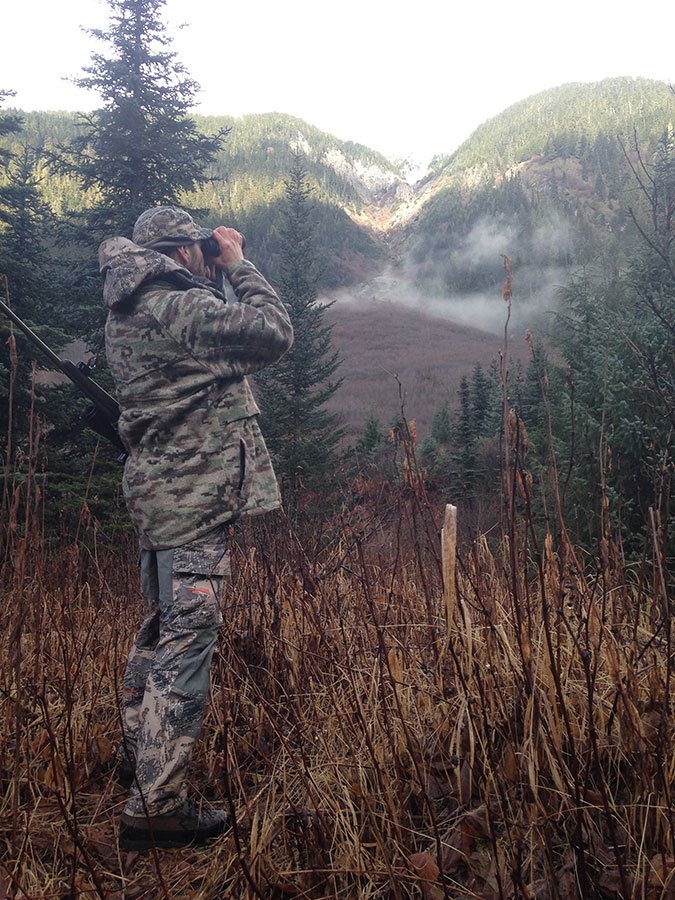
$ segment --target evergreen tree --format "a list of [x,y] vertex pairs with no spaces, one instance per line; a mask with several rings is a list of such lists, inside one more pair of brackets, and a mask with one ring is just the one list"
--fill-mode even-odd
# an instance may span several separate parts
[[431,431],[431,436],[434,441],[439,444],[444,445],[449,443],[451,439],[451,426],[450,415],[447,398],[435,412],[432,420]]
[[334,469],[336,450],[343,431],[337,427],[336,416],[325,409],[325,404],[333,395],[343,379],[332,379],[341,361],[331,345],[332,326],[324,324],[324,315],[329,306],[318,303],[316,284],[318,276],[310,216],[310,190],[303,158],[297,153],[286,186],[282,246],[281,297],[289,311],[294,329],[294,344],[278,364],[256,375],[262,407],[261,426],[274,459],[277,472],[286,490],[287,506],[293,508],[297,486],[313,479],[317,479]]
[[[47,239],[54,231],[54,219],[40,195],[36,167],[36,153],[26,145],[21,153],[12,156],[5,170],[5,183],[0,188],[0,273],[7,277],[7,290],[12,308],[44,341],[57,349],[66,342],[59,311],[62,290],[57,265],[49,252]],[[18,327],[11,329],[9,320],[2,315],[0,319],[0,429],[11,438],[11,446],[17,447],[28,434],[27,426],[31,405],[32,360],[37,358],[38,365],[44,362]],[[44,412],[43,396],[47,390],[42,384],[36,398],[36,412]],[[17,352],[14,361],[10,359],[9,334],[13,330]],[[10,380],[13,380],[12,401],[12,435],[9,435],[10,409]],[[50,401],[50,414],[56,412]]]
[[[19,132],[22,127],[22,118],[16,114],[7,112],[3,112],[0,116],[0,137]],[[7,149],[0,147],[0,172],[8,163],[11,157],[11,153]],[[0,90],[0,106],[4,103],[6,99],[14,95],[15,91],[4,90]]]
[[453,435],[456,449],[454,460],[461,492],[466,499],[472,498],[474,494],[477,480],[477,440],[472,409],[470,385],[467,377],[463,375],[460,382],[459,395],[460,403]]
[[6,182],[0,189],[0,222],[3,227],[0,233],[0,258],[4,272],[8,277],[18,312],[23,315],[33,313],[37,319],[49,312],[50,303],[45,291],[45,283],[53,274],[54,261],[46,248],[46,238],[52,237],[56,223],[52,214],[40,195],[39,180],[36,174],[37,154],[26,144],[20,155],[15,155],[5,171]]
[[[10,464],[8,489],[12,490],[24,480],[26,467],[25,453],[30,439],[29,419],[33,416],[33,434],[40,433],[40,440],[32,447],[41,457],[41,468],[48,469],[47,489],[52,501],[45,503],[43,523],[48,531],[61,527],[64,515],[79,516],[89,477],[90,459],[96,438],[90,433],[85,436],[77,415],[87,407],[87,402],[70,383],[55,385],[40,375],[45,363],[42,355],[17,327],[13,328],[14,342],[10,341],[11,322],[0,315],[0,429],[6,436],[5,456]],[[39,155],[26,144],[22,151],[15,153],[5,173],[5,183],[0,189],[0,273],[6,276],[11,306],[44,342],[57,351],[68,342],[69,322],[71,311],[69,282],[67,278],[68,262],[55,258],[52,251],[56,220],[40,194]],[[96,488],[92,493],[104,500],[112,491],[101,491],[101,479],[97,476]],[[87,453],[86,462],[73,459],[73,452]],[[38,368],[38,375],[33,384],[32,370],[34,361]],[[119,480],[119,470],[112,475],[115,485]],[[95,510],[99,503],[92,501],[91,508]],[[59,451],[50,454],[49,446]]]
[[111,13],[108,32],[94,29],[88,32],[110,49],[110,55],[92,53],[91,62],[74,81],[78,86],[98,92],[103,105],[94,112],[80,117],[84,132],[54,158],[57,170],[78,177],[85,191],[92,190],[96,205],[86,213],[86,231],[96,243],[104,234],[117,233],[129,235],[138,216],[146,207],[179,204],[186,193],[206,180],[204,173],[222,142],[223,132],[207,137],[199,133],[194,121],[187,115],[199,87],[168,48],[171,42],[161,18],[166,0],[107,0]]
[[355,447],[358,463],[369,462],[373,459],[376,452],[383,442],[384,438],[379,419],[376,416],[374,410],[371,409],[367,416],[361,433],[356,443]]
[[[564,292],[565,316],[561,316],[556,338],[568,362],[574,389],[574,422],[564,412],[553,417],[554,445],[570,443],[562,439],[574,423],[577,445],[575,467],[569,482],[569,494],[582,515],[588,508],[589,484],[603,485],[613,523],[622,522],[625,546],[641,549],[651,508],[664,527],[661,533],[664,546],[670,538],[667,525],[674,492],[673,436],[675,427],[675,245],[673,241],[675,197],[675,143],[670,129],[661,141],[653,161],[635,168],[646,210],[633,212],[635,224],[642,236],[644,245],[632,258],[626,272],[603,282],[586,277],[573,280]],[[604,535],[608,519],[596,488],[595,514],[580,522],[583,538]]]
[[496,395],[496,384],[484,371],[480,363],[476,363],[473,369],[471,379],[471,416],[476,440],[486,436],[489,423],[490,406]]

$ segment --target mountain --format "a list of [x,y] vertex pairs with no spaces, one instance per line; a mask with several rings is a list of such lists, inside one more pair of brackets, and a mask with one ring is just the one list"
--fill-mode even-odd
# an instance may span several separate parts
[[[296,152],[304,154],[312,191],[311,210],[315,238],[325,287],[349,284],[375,273],[386,256],[382,244],[365,225],[368,210],[384,208],[394,200],[399,190],[409,191],[398,168],[383,156],[359,144],[342,141],[297,118],[287,115],[272,113],[237,118],[225,116],[194,117],[204,134],[214,134],[223,127],[230,132],[210,174],[213,182],[186,197],[186,205],[205,212],[199,217],[208,225],[228,224],[245,233],[253,259],[274,277],[277,273],[282,225],[281,208],[285,191],[285,183]],[[67,144],[78,132],[81,120],[76,114],[59,112],[20,112],[25,123],[22,132],[0,139],[0,146],[17,153],[25,141],[40,150],[48,151],[57,145]],[[39,173],[45,198],[57,215],[85,208],[91,198],[73,178],[53,175],[42,165]]]
[[[212,172],[214,181],[186,199],[193,207],[206,209],[207,224],[229,223],[245,233],[254,259],[275,277],[278,272],[284,182],[297,150],[304,154],[313,191],[312,217],[324,288],[355,284],[376,275],[389,260],[398,262],[418,286],[438,297],[462,296],[472,292],[492,292],[501,284],[501,252],[513,257],[523,293],[531,299],[549,290],[557,275],[609,255],[619,263],[624,247],[634,239],[625,207],[635,199],[633,177],[618,138],[635,160],[634,139],[648,160],[652,147],[675,116],[675,95],[665,83],[643,79],[617,78],[586,84],[567,84],[522,100],[480,126],[451,156],[436,159],[428,176],[414,186],[407,183],[401,170],[380,154],[364,146],[340,140],[295,117],[278,113],[234,117],[196,116],[199,127],[209,135],[224,127],[231,130]],[[41,148],[67,142],[78,128],[76,115],[63,113],[26,113],[24,133],[4,138],[1,144],[17,150],[24,139]],[[84,207],[88,199],[73,181],[41,172],[44,194],[57,213]]]
[[399,190],[406,188],[401,171],[382,155],[360,144],[342,141],[295,117],[275,113],[239,117],[196,117],[197,124],[207,135],[223,127],[231,130],[214,169],[215,184],[198,192],[193,199],[194,205],[210,208],[209,222],[231,222],[246,234],[250,244],[255,247],[268,271],[275,272],[283,223],[280,212],[285,190],[285,181],[296,153],[302,153],[313,190],[312,205],[313,229],[325,287],[349,284],[375,273],[386,255],[376,233],[364,225],[368,210],[385,208],[395,200]]
[[590,148],[598,138],[604,140],[618,137],[629,144],[635,131],[640,142],[659,136],[675,111],[675,96],[670,86],[663,82],[640,78],[621,77],[589,83],[572,83],[544,91],[518,102],[477,128],[469,138],[451,156],[435,159],[434,170],[440,174],[468,174],[473,180],[480,171],[500,172],[505,174],[519,164],[543,154],[561,156],[588,156]]
[[[425,178],[411,186],[399,167],[368,147],[340,140],[295,117],[278,113],[232,117],[197,117],[198,126],[206,133],[229,127],[229,136],[214,166],[211,183],[185,200],[193,207],[208,210],[202,217],[207,224],[230,224],[246,233],[251,256],[274,281],[278,275],[284,183],[297,150],[304,154],[313,192],[311,213],[325,299],[338,299],[332,311],[335,344],[345,358],[345,389],[335,402],[343,403],[352,435],[368,406],[392,408],[385,401],[391,383],[386,372],[402,371],[409,398],[417,398],[410,414],[428,422],[439,392],[453,391],[467,359],[485,359],[504,323],[502,254],[511,258],[514,266],[512,333],[514,337],[535,326],[539,335],[550,330],[558,289],[580,268],[618,269],[637,239],[627,208],[642,203],[630,165],[648,163],[658,142],[675,120],[675,95],[665,83],[643,79],[617,78],[588,84],[567,84],[522,100],[480,126],[450,157],[437,158]],[[64,113],[24,113],[24,133],[1,138],[0,145],[17,150],[24,139],[43,149],[68,141],[78,129],[76,115]],[[42,192],[57,214],[85,207],[89,199],[72,179],[52,176],[43,166],[40,171]],[[408,339],[413,355],[424,347],[434,365],[415,365],[403,346]],[[364,336],[377,337],[378,351],[365,350]]]
[[[462,376],[469,375],[478,362],[487,374],[504,343],[501,336],[439,314],[434,308],[406,305],[396,290],[392,291],[393,300],[383,300],[382,295],[374,297],[368,286],[355,290],[342,291],[327,314],[327,320],[333,325],[332,342],[344,360],[337,374],[345,379],[327,406],[338,415],[340,424],[346,427],[345,441],[353,445],[359,436],[368,413],[373,412],[385,432],[400,412],[402,398],[406,418],[415,420],[420,439],[429,432],[434,415],[446,401],[450,408],[455,406]],[[523,336],[509,341],[509,359],[515,362],[528,360],[528,349]],[[504,319],[503,303],[498,299],[502,328]]]
[[[206,117],[197,121],[207,133],[225,125],[232,130],[216,168],[214,185],[194,198],[195,205],[210,207],[215,221],[231,220],[247,233],[267,270],[276,274],[281,223],[278,210],[294,151],[304,152],[314,190],[314,230],[326,289],[361,283],[392,272],[415,293],[420,292],[451,314],[469,297],[483,305],[502,290],[502,253],[513,260],[519,303],[515,320],[525,325],[555,304],[555,292],[574,270],[591,265],[620,265],[636,238],[627,207],[638,200],[628,158],[635,164],[638,147],[648,161],[657,141],[675,117],[675,95],[665,83],[644,79],[616,78],[588,84],[569,84],[526,98],[480,126],[450,157],[435,159],[431,172],[416,185],[408,185],[400,168],[368,148],[339,140],[294,117],[273,113],[239,118]],[[492,329],[500,317],[490,314],[486,321]]]
[[572,272],[588,266],[619,267],[637,237],[627,208],[640,208],[641,198],[630,166],[650,161],[657,143],[675,120],[675,95],[667,84],[644,79],[618,78],[587,84],[571,84],[543,92],[518,103],[482,125],[449,157],[435,160],[432,173],[416,189],[419,207],[403,226],[400,240],[406,244],[409,266],[418,285],[450,298],[497,292],[503,280],[500,253],[513,258],[516,289],[528,308],[550,308],[557,285],[564,283]]

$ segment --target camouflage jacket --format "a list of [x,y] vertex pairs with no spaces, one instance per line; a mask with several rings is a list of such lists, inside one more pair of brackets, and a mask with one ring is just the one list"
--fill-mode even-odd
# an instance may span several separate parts
[[289,316],[278,296],[252,263],[246,260],[231,263],[226,273],[238,300],[229,302],[208,282],[201,282],[169,257],[118,237],[103,241],[98,255],[104,277],[104,299],[109,310],[105,331],[107,359],[116,384],[121,413],[118,431],[129,451],[122,483],[127,506],[143,547],[157,550],[180,546],[241,515],[276,509],[280,502],[275,476],[256,418],[259,411],[245,376],[277,361],[292,344],[293,334]]

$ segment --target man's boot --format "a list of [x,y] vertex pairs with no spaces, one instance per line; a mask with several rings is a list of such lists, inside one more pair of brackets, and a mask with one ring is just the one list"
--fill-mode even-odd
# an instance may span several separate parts
[[226,812],[208,807],[201,807],[192,800],[186,800],[183,805],[173,812],[163,816],[135,817],[122,813],[119,836],[120,849],[141,851],[154,848],[178,848],[193,844],[201,844],[222,834],[227,829],[228,817]]

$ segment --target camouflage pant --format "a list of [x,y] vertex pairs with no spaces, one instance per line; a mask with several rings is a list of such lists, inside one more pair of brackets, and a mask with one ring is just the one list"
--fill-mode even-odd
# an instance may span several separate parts
[[137,784],[133,786],[125,811],[129,816],[145,816],[141,790],[149,815],[166,815],[184,800],[186,791],[184,780],[192,749],[201,729],[208,696],[210,666],[222,615],[220,609],[223,577],[230,572],[224,527],[182,547],[163,551],[141,551],[141,587],[146,604],[147,614],[129,656],[123,680],[123,752],[135,763]]

